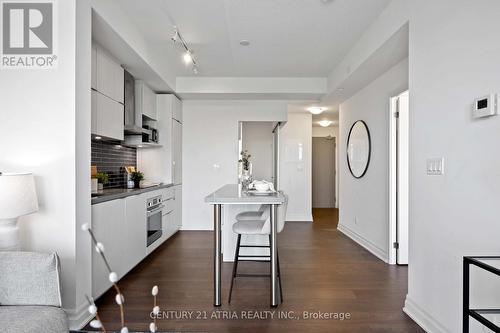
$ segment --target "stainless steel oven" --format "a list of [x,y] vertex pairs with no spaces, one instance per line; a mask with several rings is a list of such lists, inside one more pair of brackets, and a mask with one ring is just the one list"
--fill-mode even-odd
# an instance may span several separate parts
[[156,241],[162,236],[162,212],[165,207],[163,203],[162,196],[160,195],[155,197],[147,199],[147,245],[148,247]]

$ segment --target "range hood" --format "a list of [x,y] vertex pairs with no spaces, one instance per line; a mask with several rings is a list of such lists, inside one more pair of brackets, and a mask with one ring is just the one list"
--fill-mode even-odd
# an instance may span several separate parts
[[142,134],[142,114],[136,112],[135,103],[135,79],[129,72],[125,71],[124,78],[124,102],[125,122],[124,127],[126,135],[133,134]]

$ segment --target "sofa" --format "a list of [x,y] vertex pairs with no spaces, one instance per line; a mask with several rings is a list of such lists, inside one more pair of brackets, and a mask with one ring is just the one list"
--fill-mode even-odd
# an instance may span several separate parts
[[5,333],[40,333],[44,332],[59,333],[68,333],[69,329],[67,315],[61,307],[60,268],[59,259],[55,253],[49,254],[26,252],[0,252],[0,332]]

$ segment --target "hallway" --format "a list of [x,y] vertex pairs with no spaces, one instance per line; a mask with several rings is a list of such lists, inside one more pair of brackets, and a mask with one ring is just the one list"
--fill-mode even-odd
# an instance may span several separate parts
[[[232,305],[228,305],[227,300],[232,264],[223,264],[223,306],[217,309],[212,307],[212,232],[184,231],[179,233],[138,266],[119,283],[125,296],[125,318],[129,329],[146,330],[151,320],[149,316],[153,302],[150,292],[153,285],[159,285],[159,304],[163,312],[163,318],[158,321],[159,331],[256,332],[385,332],[424,332],[401,311],[407,289],[407,268],[387,265],[336,230],[338,215],[338,209],[314,209],[314,223],[288,222],[279,237],[280,257],[283,275],[284,303],[276,310],[283,311],[293,311],[300,319],[241,319],[242,311],[263,311],[274,310],[269,308],[269,282],[267,278],[241,279],[235,282]],[[107,329],[117,329],[119,325],[119,311],[114,301],[115,291],[108,291],[97,303],[102,321]],[[303,311],[350,314],[350,320],[317,319],[303,319]],[[242,272],[253,273],[267,271],[267,264],[242,263]],[[223,311],[235,311],[238,318],[228,319],[211,319],[211,316],[222,316]],[[166,319],[167,315],[177,317],[184,315],[184,319]]]

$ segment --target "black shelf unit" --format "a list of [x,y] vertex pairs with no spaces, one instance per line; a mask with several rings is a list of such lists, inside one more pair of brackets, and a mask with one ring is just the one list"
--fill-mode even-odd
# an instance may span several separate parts
[[500,263],[500,256],[465,256],[463,259],[463,333],[469,333],[469,325],[470,317],[474,318],[483,325],[495,332],[500,333],[500,327],[488,319],[488,315],[496,314],[500,314],[500,309],[470,309],[470,266],[472,265],[487,271],[495,275],[500,277],[500,269],[489,264],[485,261],[493,261],[498,260]]

